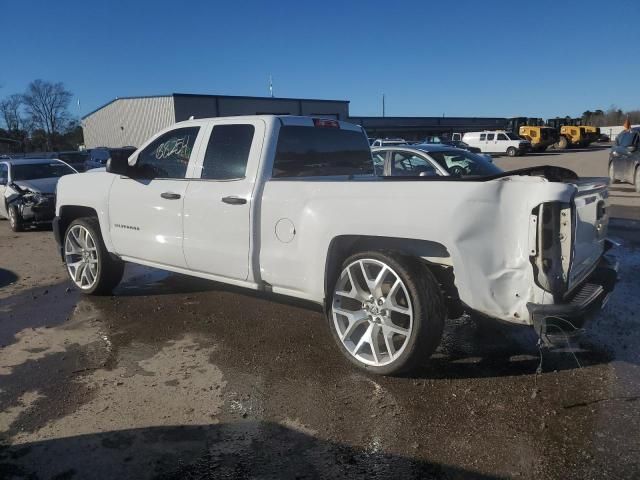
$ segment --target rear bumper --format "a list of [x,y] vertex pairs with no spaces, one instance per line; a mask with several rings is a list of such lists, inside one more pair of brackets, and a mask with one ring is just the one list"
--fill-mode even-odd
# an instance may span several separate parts
[[562,303],[548,304],[538,304],[528,303],[527,306],[536,332],[543,338],[548,334],[557,334],[565,330],[571,331],[572,325],[575,331],[583,327],[586,320],[605,305],[616,284],[618,275],[618,263],[615,258],[604,254],[595,270],[571,296]]

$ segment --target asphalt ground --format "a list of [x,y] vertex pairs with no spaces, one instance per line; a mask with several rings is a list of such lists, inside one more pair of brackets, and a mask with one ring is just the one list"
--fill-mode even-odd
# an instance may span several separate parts
[[[516,478],[537,479],[638,478],[640,474],[640,281],[640,232],[633,221],[640,219],[640,198],[629,186],[615,185],[611,191],[612,236],[622,244],[615,250],[621,264],[621,279],[607,306],[589,323],[583,336],[566,339],[566,348],[540,351],[529,328],[485,328],[465,317],[448,321],[441,347],[429,362],[409,378],[372,377],[351,367],[334,345],[322,313],[287,298],[258,295],[215,283],[130,265],[125,278],[112,297],[84,297],[68,282],[50,231],[11,232],[7,221],[0,221],[0,478],[174,478],[446,478]],[[496,159],[497,164],[511,169],[541,163],[567,166],[586,176],[606,176],[606,149]]]

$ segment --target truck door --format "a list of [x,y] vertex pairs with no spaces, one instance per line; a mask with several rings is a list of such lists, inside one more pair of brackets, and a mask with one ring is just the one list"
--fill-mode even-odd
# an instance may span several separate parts
[[243,280],[248,279],[252,230],[251,221],[254,188],[261,155],[265,129],[265,123],[261,120],[219,120],[208,127],[203,144],[204,154],[196,166],[194,177],[189,183],[184,205],[184,254],[189,269],[230,279]]
[[191,164],[197,152],[199,135],[202,136],[199,126],[175,128],[161,135],[142,150],[138,155],[130,177],[119,176],[113,182],[109,196],[109,212],[111,237],[116,253],[126,257],[169,266],[186,267],[183,251],[183,203],[188,184],[187,175],[193,168]]

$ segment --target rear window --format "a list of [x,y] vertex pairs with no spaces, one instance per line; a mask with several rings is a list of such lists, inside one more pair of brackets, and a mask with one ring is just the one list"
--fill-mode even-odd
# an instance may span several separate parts
[[370,148],[366,137],[362,132],[332,128],[319,128],[300,126],[283,126],[280,131],[272,175],[274,178],[312,176],[356,175],[373,174],[373,163]]
[[12,181],[22,181],[46,178],[57,178],[66,175],[76,173],[71,167],[61,162],[53,162],[49,163],[36,163],[16,164],[12,166]]

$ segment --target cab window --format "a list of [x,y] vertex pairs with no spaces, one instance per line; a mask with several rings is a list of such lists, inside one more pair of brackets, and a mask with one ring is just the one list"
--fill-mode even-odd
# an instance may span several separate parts
[[386,156],[385,152],[375,152],[371,155],[373,156],[373,160],[375,173],[377,175],[383,175],[384,173],[384,166],[385,156]]
[[500,133],[499,135],[498,133],[498,140],[506,140],[504,141],[508,140],[508,138],[505,134]]
[[139,154],[135,169],[137,178],[153,179],[157,178],[170,179],[180,179],[185,178],[188,165],[199,129],[199,127],[188,127],[173,130],[164,134],[150,144]]

